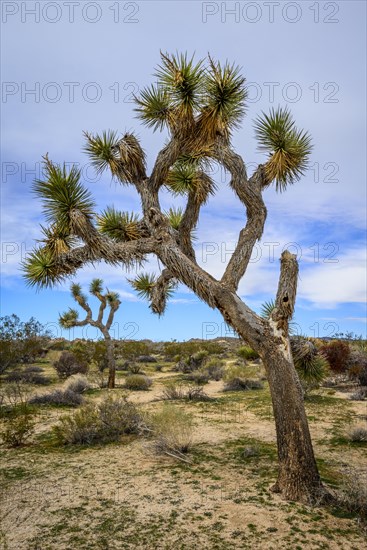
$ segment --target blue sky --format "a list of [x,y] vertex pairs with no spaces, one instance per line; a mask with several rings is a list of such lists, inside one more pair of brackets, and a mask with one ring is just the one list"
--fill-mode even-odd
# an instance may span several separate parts
[[[47,151],[54,162],[80,163],[84,179],[100,207],[113,204],[121,210],[140,210],[134,189],[116,185],[107,174],[97,179],[82,151],[83,131],[136,130],[147,153],[149,169],[167,136],[152,133],[135,119],[131,95],[153,81],[151,76],[159,60],[159,51],[186,51],[202,59],[209,51],[215,59],[233,61],[242,67],[247,80],[249,95],[247,114],[241,129],[234,136],[233,145],[243,156],[250,172],[264,158],[257,152],[251,121],[262,111],[280,105],[290,107],[298,125],[309,130],[314,142],[310,171],[283,195],[269,189],[264,192],[269,214],[263,238],[256,248],[248,272],[240,283],[239,294],[255,310],[275,295],[279,270],[279,258],[284,246],[299,254],[300,274],[295,318],[300,333],[322,336],[349,331],[366,335],[366,133],[365,122],[366,68],[365,2],[243,2],[157,1],[121,2],[107,0],[102,2],[2,2],[1,199],[2,220],[1,231],[1,316],[15,312],[24,320],[33,315],[52,329],[55,335],[73,336],[57,328],[58,313],[72,305],[68,282],[52,290],[37,292],[25,286],[19,270],[20,261],[40,237],[39,222],[43,222],[40,204],[31,192],[31,181],[39,175],[41,158]],[[75,279],[87,286],[92,277],[102,277],[109,288],[120,292],[122,303],[114,326],[116,336],[162,340],[225,336],[227,330],[219,314],[200,302],[190,291],[181,285],[162,318],[154,317],[145,303],[137,299],[127,282],[124,270],[102,265],[81,270]],[[198,261],[215,276],[221,275],[245,219],[244,211],[228,187],[224,173],[212,174],[220,189],[201,213],[196,246]],[[161,199],[164,209],[172,205],[172,198],[163,193]],[[149,270],[158,270],[158,263],[153,258],[148,265]],[[95,338],[92,329],[85,336]]]

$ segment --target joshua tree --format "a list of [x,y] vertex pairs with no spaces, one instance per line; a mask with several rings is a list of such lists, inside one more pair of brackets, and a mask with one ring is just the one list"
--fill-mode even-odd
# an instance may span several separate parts
[[[74,283],[71,286],[71,292],[74,299],[86,313],[85,319],[81,321],[78,320],[78,311],[71,308],[66,312],[59,316],[59,323],[62,327],[67,329],[89,325],[96,327],[101,331],[105,340],[107,355],[107,362],[109,371],[108,384],[109,388],[115,388],[115,370],[114,345],[109,332],[113,322],[114,316],[120,305],[119,295],[115,292],[108,291],[103,295],[103,280],[96,278],[90,283],[89,292],[100,301],[100,305],[97,319],[93,320],[92,315],[92,311],[87,301],[87,297],[82,292],[80,284]],[[109,314],[106,323],[103,323],[104,312],[107,306],[109,307]]]
[[[196,63],[185,55],[173,56],[161,54],[162,61],[155,75],[159,83],[146,88],[136,100],[137,115],[150,129],[167,131],[169,139],[157,156],[150,175],[146,171],[145,154],[135,134],[127,133],[120,138],[114,130],[94,135],[86,133],[86,151],[98,172],[108,169],[121,184],[134,186],[141,200],[142,218],[109,207],[95,218],[93,201],[89,192],[80,182],[80,172],[74,167],[68,173],[45,157],[46,180],[35,182],[34,191],[42,198],[49,227],[42,246],[35,249],[25,262],[25,275],[30,284],[43,287],[54,285],[89,263],[101,261],[127,267],[141,264],[150,253],[156,255],[164,267],[159,276],[146,281],[146,276],[136,281],[135,286],[149,298],[151,310],[160,316],[165,310],[168,292],[176,282],[182,282],[210,307],[218,309],[227,323],[260,355],[265,366],[272,399],[276,428],[279,465],[278,478],[273,489],[289,499],[311,502],[328,494],[321,482],[314,455],[299,379],[293,363],[288,334],[288,323],[295,305],[298,270],[296,256],[287,251],[282,252],[279,280],[274,309],[268,319],[264,319],[251,310],[237,294],[238,286],[247,269],[254,245],[262,236],[267,213],[263,198],[263,190],[274,183],[277,191],[285,191],[288,185],[297,181],[306,169],[311,148],[311,138],[305,131],[297,129],[289,111],[281,108],[271,110],[269,114],[262,113],[255,121],[255,134],[261,151],[265,153],[265,161],[249,177],[243,158],[233,149],[231,135],[239,126],[245,112],[246,93],[245,80],[236,66],[217,62],[210,58]],[[229,186],[242,204],[246,213],[246,222],[239,234],[237,245],[221,279],[217,280],[198,265],[193,244],[193,232],[197,225],[201,208],[217,189],[209,174],[212,163],[222,165],[230,177]],[[168,216],[160,208],[159,193],[162,189],[188,197],[184,210]],[[83,242],[79,246],[69,241],[75,238]]]

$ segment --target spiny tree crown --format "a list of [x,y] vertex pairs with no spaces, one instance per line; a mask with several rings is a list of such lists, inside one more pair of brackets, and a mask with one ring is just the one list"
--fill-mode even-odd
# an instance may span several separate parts
[[[264,164],[259,166],[252,179],[247,178],[245,167],[229,168],[235,154],[228,158],[232,132],[240,126],[246,111],[246,86],[240,68],[228,62],[221,63],[210,58],[196,62],[185,54],[171,55],[161,53],[161,62],[155,73],[157,83],[144,89],[135,99],[137,116],[141,122],[156,131],[168,130],[170,140],[158,156],[151,175],[146,175],[146,159],[144,151],[135,134],[126,132],[121,138],[116,131],[108,130],[98,134],[85,133],[86,141],[85,150],[98,173],[107,170],[122,184],[133,184],[142,198],[143,216],[108,206],[99,214],[95,213],[95,204],[90,193],[81,182],[81,172],[74,167],[69,171],[52,163],[46,154],[44,159],[46,178],[35,182],[34,191],[42,200],[45,217],[49,225],[42,229],[44,238],[24,262],[25,277],[29,285],[40,287],[51,286],[72,275],[85,264],[102,259],[113,265],[120,263],[128,267],[141,264],[149,253],[156,252],[149,239],[153,238],[152,226],[147,217],[147,196],[151,194],[151,205],[159,209],[157,192],[163,185],[173,196],[182,195],[187,196],[187,207],[181,210],[172,208],[163,215],[184,254],[194,261],[192,242],[201,207],[217,189],[208,172],[212,162],[218,162],[231,172],[232,180],[241,180],[234,187],[237,195],[249,208],[255,175],[260,180],[263,188],[275,182],[276,189],[282,191],[301,177],[306,169],[311,149],[311,139],[307,132],[297,129],[290,112],[283,108],[271,109],[269,114],[262,113],[255,121],[255,134],[259,149],[267,155]],[[157,279],[145,274],[136,280],[135,289],[149,298],[153,296],[159,285]],[[161,291],[168,295],[175,284],[166,280],[167,284],[160,285]]]

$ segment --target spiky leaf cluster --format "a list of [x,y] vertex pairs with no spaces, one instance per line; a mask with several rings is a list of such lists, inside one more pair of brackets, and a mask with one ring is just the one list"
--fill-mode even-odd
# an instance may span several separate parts
[[[153,274],[145,273],[141,273],[134,279],[128,281],[137,293],[140,298],[151,300],[152,296],[153,290],[157,282],[157,277]],[[169,298],[173,293],[175,286],[173,282],[166,288],[166,297]]]
[[74,247],[77,241],[74,236],[70,235],[69,231],[64,230],[56,224],[53,224],[49,227],[45,227],[41,225],[41,230],[45,238],[39,240],[43,245],[52,255],[59,256],[59,255],[67,252]]
[[184,195],[190,192],[195,193],[197,200],[201,203],[205,203],[210,195],[214,194],[216,187],[213,181],[205,172],[201,170],[200,165],[196,159],[182,157],[178,160],[169,172],[166,181],[166,186],[174,195]]
[[62,328],[69,329],[75,326],[77,321],[78,321],[78,314],[77,310],[70,308],[67,312],[65,312],[59,316],[59,323]]
[[239,67],[225,63],[223,66],[209,58],[209,64],[205,68],[202,60],[195,64],[193,58],[188,58],[186,54],[178,56],[161,54],[162,62],[155,75],[158,79],[157,86],[146,87],[136,100],[138,117],[148,126],[156,130],[162,130],[165,126],[172,132],[200,144],[213,142],[217,135],[228,136],[231,130],[239,125],[245,111],[246,88],[244,84],[246,80],[241,76]]
[[178,230],[184,214],[183,208],[179,207],[175,208],[176,207],[171,207],[167,212],[166,210],[165,214],[168,219],[170,225],[173,229]]
[[139,143],[135,135],[131,133],[127,133],[120,139],[117,138],[117,132],[109,131],[94,135],[87,133],[85,135],[87,142],[84,148],[97,172],[101,173],[109,168],[112,174],[122,183],[131,183],[140,181],[145,175],[145,154]]
[[56,225],[59,232],[65,235],[69,235],[72,229],[72,219],[73,213],[77,212],[84,217],[88,219],[92,218],[94,206],[94,202],[90,193],[80,182],[80,171],[74,166],[67,172],[65,164],[62,168],[55,165],[45,157],[45,180],[36,180],[33,185],[34,192],[42,199],[43,209],[47,222],[54,226]]
[[98,278],[96,278],[92,280],[89,287],[89,292],[93,295],[101,294],[103,290],[103,280]]
[[140,239],[141,233],[139,226],[139,219],[137,214],[117,210],[113,207],[107,207],[97,218],[97,226],[100,232],[118,241],[122,242]]
[[154,132],[157,130],[162,131],[164,127],[169,126],[172,120],[173,112],[168,91],[160,86],[151,85],[142,90],[139,98],[135,98],[137,106],[135,109],[138,117],[147,127],[152,128]]
[[161,54],[162,61],[162,65],[159,66],[155,75],[158,79],[160,87],[168,93],[170,98],[170,102],[175,111],[175,114],[179,116],[192,116],[196,109],[200,108],[201,103],[202,85],[202,81],[204,74],[203,62],[194,63],[194,56],[188,59],[187,54],[174,55],[170,56]]
[[309,383],[319,383],[324,379],[329,369],[328,362],[324,356],[318,352],[318,349],[312,341],[304,337],[293,337],[291,340],[291,346],[292,354],[295,366],[302,380]]
[[49,288],[64,280],[67,275],[67,270],[64,268],[62,272],[55,260],[55,256],[51,251],[44,247],[35,248],[30,254],[29,253],[23,263],[22,268],[26,282],[30,287]]
[[259,150],[267,152],[269,156],[265,166],[267,185],[275,180],[277,192],[285,190],[288,184],[292,184],[302,176],[307,168],[310,154],[312,149],[311,138],[306,131],[297,129],[291,114],[286,108],[271,109],[269,116],[264,113],[256,119],[254,124],[256,137],[259,143]]
[[117,292],[109,291],[105,294],[105,297],[108,303],[113,309],[117,309],[121,303],[119,299],[119,295]]
[[204,85],[204,103],[198,121],[198,125],[200,132],[209,139],[214,139],[218,134],[227,137],[231,130],[238,127],[245,113],[245,102],[247,94],[245,84],[245,79],[241,75],[240,68],[227,62],[222,66],[219,62],[215,62],[209,57],[210,67],[206,74]]

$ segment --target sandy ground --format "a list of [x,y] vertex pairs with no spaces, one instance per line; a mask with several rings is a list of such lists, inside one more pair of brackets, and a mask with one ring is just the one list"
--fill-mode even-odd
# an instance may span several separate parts
[[[283,501],[267,489],[276,478],[269,462],[269,477],[257,473],[257,459],[239,464],[230,452],[223,455],[225,446],[242,438],[253,438],[263,443],[275,444],[275,432],[273,420],[251,410],[243,403],[237,401],[221,407],[189,404],[188,409],[196,413],[195,441],[199,454],[192,454],[192,464],[186,465],[168,457],[156,455],[149,440],[127,437],[118,444],[67,451],[38,452],[36,445],[17,450],[6,450],[1,446],[2,498],[0,532],[0,550],[94,549],[159,549],[222,549],[233,548],[276,549],[321,548],[355,550],[365,547],[366,541],[354,518],[336,517],[325,509],[314,509]],[[332,436],[334,418],[324,414],[309,419],[316,455],[341,472],[351,467],[367,472],[366,452],[361,448],[334,448],[324,443]],[[131,392],[130,400],[148,408],[159,406],[165,381],[175,373],[155,373],[152,390],[145,392]],[[52,409],[38,419],[37,434],[48,432],[58,419],[69,411]],[[367,402],[347,401],[351,422],[366,422]],[[209,383],[204,389],[210,397],[221,397],[223,385],[221,381]],[[348,396],[344,392],[337,392],[332,395],[344,402]]]

